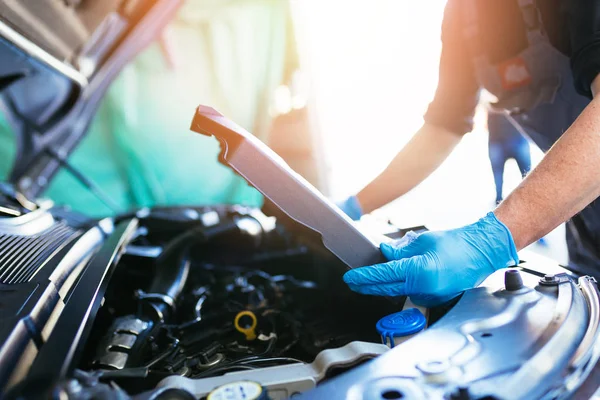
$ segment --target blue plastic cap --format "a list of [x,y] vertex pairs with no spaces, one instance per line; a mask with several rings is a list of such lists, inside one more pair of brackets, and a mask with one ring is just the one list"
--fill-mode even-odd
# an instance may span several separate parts
[[424,315],[417,308],[412,308],[386,316],[379,320],[376,325],[376,329],[382,337],[385,344],[387,337],[392,341],[393,337],[402,337],[411,335],[419,332],[424,329],[427,321]]

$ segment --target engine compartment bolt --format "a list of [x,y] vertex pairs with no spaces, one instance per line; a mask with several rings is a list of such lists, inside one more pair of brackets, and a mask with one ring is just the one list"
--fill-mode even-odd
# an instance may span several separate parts
[[539,281],[540,285],[545,286],[551,286],[558,285],[559,281],[559,280],[556,276],[547,274]]

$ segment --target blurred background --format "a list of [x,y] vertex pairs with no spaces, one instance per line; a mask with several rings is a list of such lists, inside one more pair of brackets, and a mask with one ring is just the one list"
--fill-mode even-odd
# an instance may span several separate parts
[[[261,205],[261,196],[240,178],[217,162],[218,144],[213,138],[198,137],[187,129],[197,104],[211,105],[267,143],[293,167],[334,201],[356,193],[383,169],[422,124],[422,117],[436,89],[440,49],[440,29],[445,1],[371,0],[340,1],[296,0],[187,0],[162,36],[124,69],[107,94],[88,134],[69,160],[119,205],[117,210],[108,208],[64,170],[51,182],[44,196],[91,215],[105,215],[138,207],[155,205],[237,203]],[[424,225],[431,229],[454,228],[474,221],[495,207],[495,188],[487,150],[486,116],[483,108],[477,115],[476,129],[466,136],[447,162],[419,187],[366,219],[389,221],[400,227]],[[0,120],[0,178],[9,174],[15,145],[9,124]],[[563,227],[557,228],[543,244],[534,244],[533,249],[564,263],[567,259]],[[509,161],[505,173],[505,196],[522,180],[515,161]],[[533,165],[542,158],[541,152],[532,144]]]

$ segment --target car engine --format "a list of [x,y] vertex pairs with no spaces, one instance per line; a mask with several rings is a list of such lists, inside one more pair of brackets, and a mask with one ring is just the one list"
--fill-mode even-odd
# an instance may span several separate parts
[[234,206],[152,208],[97,221],[47,203],[32,203],[2,185],[3,206],[0,218],[0,278],[3,303],[0,308],[0,379],[6,398],[109,399],[283,399],[299,396],[310,398],[431,399],[575,398],[596,388],[594,370],[600,354],[600,296],[593,277],[575,277],[562,268],[549,266],[546,260],[525,262],[519,268],[501,271],[449,304],[426,311],[428,327],[405,342],[379,329],[381,321],[409,323],[415,309],[405,309],[404,300],[355,295],[339,279],[346,267],[328,251],[290,230],[258,209]]
[[[74,378],[48,389],[55,395],[63,392],[70,398],[92,398],[101,392],[131,396],[155,392],[159,381],[171,376],[203,379],[240,371],[249,371],[283,365],[308,365],[326,350],[345,348],[346,354],[337,355],[323,367],[319,380],[324,380],[387,351],[373,327],[382,316],[399,309],[397,304],[378,298],[365,298],[350,292],[338,277],[346,268],[327,252],[313,249],[259,210],[238,206],[147,209],[115,218],[110,224],[117,227],[124,222],[136,221],[135,229],[126,241],[120,243],[113,273],[102,294],[97,309],[89,311],[87,332],[69,346],[70,351],[77,349],[69,370]],[[34,238],[49,237],[57,244],[39,255],[48,257],[60,247],[96,229],[88,227],[94,223],[84,218],[76,223],[69,212],[42,209],[2,220],[15,222],[27,217],[37,224],[47,218],[50,228],[39,226],[42,231]],[[16,284],[45,277],[46,266],[40,264],[25,274],[15,274],[3,263],[3,283]],[[73,288],[62,288],[59,281],[53,285],[66,294],[56,302],[65,304],[58,320],[69,320],[68,304],[75,301]],[[17,385],[12,392],[16,397],[26,396],[30,381],[24,380],[25,385]],[[26,222],[14,236],[25,237],[28,229]],[[39,350],[44,350],[51,340],[46,336]],[[46,370],[41,368],[38,379],[44,380]],[[39,316],[40,331],[44,330],[44,319]],[[73,314],[71,324],[80,323]],[[90,248],[88,253],[103,251]],[[14,371],[5,370],[5,377]],[[68,225],[80,225],[78,230]]]
[[384,315],[387,307],[379,307],[378,312],[349,293],[329,276],[322,264],[302,245],[258,211],[239,207],[216,209],[186,209],[154,210],[141,220],[137,236],[127,247],[104,298],[104,303],[95,322],[82,366],[135,391],[152,388],[160,379],[174,374],[194,378],[210,377],[226,373],[301,362],[311,362],[322,350],[340,347],[357,340],[376,342],[380,340],[372,328],[377,319]]

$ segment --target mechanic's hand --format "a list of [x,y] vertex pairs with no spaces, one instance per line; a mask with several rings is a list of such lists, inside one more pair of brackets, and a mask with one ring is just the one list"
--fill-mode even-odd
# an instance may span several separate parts
[[516,248],[511,234],[507,227],[497,219],[493,213],[489,213],[474,224],[448,231],[426,232],[418,235],[410,232],[394,246],[382,242],[380,247],[383,254],[391,262],[354,269],[347,272],[343,278],[352,290],[364,294],[391,296],[408,295],[415,304],[429,307],[449,301],[465,290],[477,286],[488,276],[498,269],[516,265],[519,261]]
[[363,213],[361,206],[356,196],[351,196],[345,200],[337,203],[336,204],[339,208],[353,220],[356,221],[362,217]]

